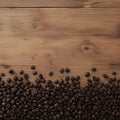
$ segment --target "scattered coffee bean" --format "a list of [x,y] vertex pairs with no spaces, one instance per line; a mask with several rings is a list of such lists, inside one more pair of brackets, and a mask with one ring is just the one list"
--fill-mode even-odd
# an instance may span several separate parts
[[1,73],[1,77],[3,77],[7,75],[5,73]]
[[107,79],[109,78],[107,74],[103,74],[103,76],[106,80]]
[[42,79],[44,78],[42,74],[39,74],[39,78]]
[[37,68],[33,65],[34,66],[31,66],[32,71],[33,70]]
[[64,73],[64,68],[61,68],[60,71],[60,73]]
[[70,73],[70,69],[69,68],[65,68],[65,72],[68,73]]
[[37,72],[35,71],[34,70],[33,75],[37,75]]
[[11,83],[12,80],[9,78],[7,80],[8,83]]
[[53,71],[49,72],[49,76],[53,76],[55,74],[52,72]]
[[10,69],[9,72],[10,74],[14,74],[14,70],[12,69]]
[[88,72],[86,72],[85,75],[85,77],[90,77],[90,73]]
[[112,75],[116,76],[114,75],[116,75],[118,74],[114,71],[113,70]]
[[23,69],[22,71],[21,69],[19,72],[20,75],[23,75],[24,73]]
[[24,74],[24,79],[28,80],[29,76],[28,74]]
[[92,68],[91,69],[92,72],[96,72],[98,70],[94,67]]
[[67,75],[65,78],[66,81],[69,81],[70,79],[69,75],[68,77]]

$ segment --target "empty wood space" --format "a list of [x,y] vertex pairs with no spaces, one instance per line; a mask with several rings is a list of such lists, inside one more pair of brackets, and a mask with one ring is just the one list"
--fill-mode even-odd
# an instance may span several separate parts
[[13,68],[17,71],[21,69],[25,69],[29,73],[31,73],[30,68],[33,64],[37,66],[37,70],[42,73],[47,77],[49,71],[55,71],[55,76],[50,79],[64,78],[64,75],[59,74],[59,69],[62,67],[70,67],[71,71],[70,75],[78,75],[78,74],[83,76],[86,71],[90,71],[91,67],[97,67],[98,71],[96,74],[100,76],[104,73],[109,73],[110,75],[112,71],[118,71],[118,77],[120,77],[120,21],[120,0],[100,0],[102,1],[94,0],[71,0],[67,1],[63,0],[23,0],[0,0],[0,72],[2,71],[8,74],[8,69]]

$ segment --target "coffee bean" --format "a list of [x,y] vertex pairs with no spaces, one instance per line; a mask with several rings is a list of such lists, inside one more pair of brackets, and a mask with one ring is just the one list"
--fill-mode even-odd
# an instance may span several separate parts
[[55,80],[54,83],[57,84],[60,82],[57,80]]
[[28,74],[24,74],[24,76],[23,76],[25,80],[28,80],[29,79],[29,75]]
[[60,73],[64,73],[64,68],[61,68],[60,71]]
[[110,77],[106,74],[103,74],[103,76],[106,80],[107,79]]
[[79,81],[80,80],[80,76],[78,74],[75,78],[75,80]]
[[23,69],[22,71],[21,69],[19,72],[20,75],[23,75],[24,73]]
[[14,74],[14,70],[12,69],[10,69],[9,72],[9,74]]
[[85,77],[89,77],[90,75],[89,71],[88,73],[87,71],[85,74]]
[[19,77],[15,76],[12,78],[16,81],[19,79],[17,78]]
[[65,72],[68,73],[70,73],[70,69],[69,68],[65,68]]
[[37,75],[37,72],[35,71],[34,70],[33,75]]
[[98,70],[94,67],[92,68],[91,69],[92,72],[96,72]]
[[5,77],[7,75],[5,73],[1,73],[1,77]]
[[113,70],[112,75],[116,76],[118,74],[114,71]]
[[70,79],[69,75],[68,77],[67,75],[65,78],[66,81],[69,81]]
[[33,65],[34,66],[31,66],[32,71],[33,70],[37,68]]
[[55,74],[52,72],[53,71],[49,72],[49,76],[53,76]]
[[11,83],[12,80],[9,78],[7,80],[8,83]]
[[42,74],[39,74],[39,78],[42,79],[44,78]]

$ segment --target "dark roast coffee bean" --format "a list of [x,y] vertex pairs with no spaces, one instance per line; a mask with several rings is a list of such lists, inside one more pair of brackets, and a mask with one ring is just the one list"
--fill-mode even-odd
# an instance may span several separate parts
[[70,69],[69,68],[65,68],[65,72],[68,73],[70,73]]
[[118,74],[114,71],[113,70],[112,75],[116,76],[114,75],[116,75]]
[[106,74],[103,74],[103,76],[106,80],[107,79],[110,77]]
[[42,74],[39,74],[39,78],[42,79],[44,78]]
[[92,68],[91,69],[92,72],[96,72],[97,69],[94,67]]
[[17,78],[19,77],[15,76],[12,78],[16,81],[19,79]]
[[85,74],[85,77],[89,77],[90,75],[89,71],[88,73],[87,71]]
[[12,80],[9,78],[7,80],[8,83],[11,83]]
[[20,75],[23,75],[24,73],[23,69],[22,71],[21,69],[19,72]]
[[49,72],[49,76],[53,76],[55,74],[52,72],[53,71]]
[[25,80],[28,80],[29,79],[29,75],[28,74],[24,74],[24,76],[23,76]]
[[12,69],[10,69],[9,72],[9,74],[14,74],[14,70]]
[[37,68],[33,65],[34,66],[31,66],[32,71],[33,70]]
[[55,80],[54,83],[57,84],[60,82],[57,80]]
[[5,77],[7,75],[5,73],[1,73],[1,77]]
[[70,79],[69,75],[68,77],[67,75],[65,78],[66,81],[69,81]]
[[64,68],[61,68],[60,71],[60,73],[64,73]]
[[37,75],[37,72],[35,71],[34,70],[33,75]]

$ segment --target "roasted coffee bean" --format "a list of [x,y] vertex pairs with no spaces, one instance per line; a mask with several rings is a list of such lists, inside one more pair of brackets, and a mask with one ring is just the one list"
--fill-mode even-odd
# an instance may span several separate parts
[[49,72],[49,76],[53,76],[55,74],[52,72],[53,71]]
[[64,68],[61,68],[60,71],[60,73],[64,73]]
[[20,75],[23,75],[24,73],[23,69],[22,71],[21,69],[19,72]]
[[35,71],[34,70],[33,75],[37,75],[37,72]]
[[16,82],[19,78],[17,76],[14,76],[13,78]]
[[8,83],[11,83],[12,80],[9,78],[7,80]]
[[91,69],[92,72],[96,72],[98,70],[94,67],[92,68]]
[[39,78],[42,79],[44,78],[42,74],[39,74]]
[[67,75],[65,78],[66,81],[69,81],[70,79],[69,75],[68,77]]
[[23,77],[19,77],[18,81],[19,79],[19,81],[23,81]]
[[103,74],[103,76],[106,80],[107,79],[110,77],[106,74]]
[[65,72],[68,73],[70,73],[70,69],[69,68],[65,68]]
[[118,74],[114,71],[113,70],[112,75],[116,76],[114,75],[116,75]]
[[14,74],[14,70],[12,69],[10,69],[9,72],[10,74]]
[[80,76],[78,74],[75,78],[75,80],[79,81],[80,80]]
[[29,75],[28,74],[24,74],[24,76],[23,76],[25,80],[28,80],[29,79]]
[[33,65],[34,66],[31,66],[32,71],[33,70],[37,68]]
[[7,75],[5,73],[1,73],[1,77],[5,77]]
[[86,72],[85,75],[85,77],[90,77],[90,73],[88,72]]
[[55,80],[54,83],[57,84],[60,82],[57,80]]

